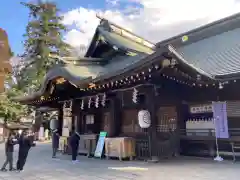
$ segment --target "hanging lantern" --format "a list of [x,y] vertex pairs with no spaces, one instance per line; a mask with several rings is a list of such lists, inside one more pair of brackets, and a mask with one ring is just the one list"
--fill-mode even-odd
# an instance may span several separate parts
[[142,110],[138,112],[138,121],[141,128],[149,128],[151,124],[151,119],[149,111],[145,110]]
[[55,85],[53,83],[50,89],[50,94],[52,94],[55,89]]
[[58,120],[56,119],[51,119],[50,124],[50,129],[53,130],[57,129],[58,127]]
[[138,101],[138,91],[135,87],[133,90],[132,99],[132,101],[136,104]]
[[98,108],[99,106],[99,96],[96,96],[95,103],[95,107]]
[[91,102],[92,100],[90,96],[88,103],[88,108],[92,107],[91,106]]
[[106,100],[106,94],[104,92],[102,99],[101,104],[104,108],[105,107],[106,103],[105,104]]
[[81,103],[81,107],[80,107],[83,111],[84,107],[84,100],[82,100]]

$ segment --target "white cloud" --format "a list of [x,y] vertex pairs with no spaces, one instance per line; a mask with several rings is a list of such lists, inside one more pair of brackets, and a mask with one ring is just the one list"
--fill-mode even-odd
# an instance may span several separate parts
[[137,34],[142,36],[147,39],[154,42],[158,42],[162,40],[197,27],[204,24],[220,19],[238,12],[240,11],[240,4],[239,0],[169,0],[165,1],[157,0],[107,0],[109,6],[106,10],[94,9],[88,9],[81,7],[68,12],[64,16],[64,23],[69,26],[75,24],[76,28],[71,30],[66,36],[66,41],[73,45],[73,46],[88,45],[94,33],[94,31],[99,22],[96,16],[97,13],[117,24],[123,27],[131,30]]

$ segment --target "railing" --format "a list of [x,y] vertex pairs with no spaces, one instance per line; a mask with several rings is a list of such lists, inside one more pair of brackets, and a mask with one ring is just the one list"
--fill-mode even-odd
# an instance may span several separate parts
[[150,148],[149,139],[147,135],[144,136],[146,137],[136,138],[136,154],[137,158],[142,159],[148,159],[150,156],[150,151],[152,151],[151,154],[152,156],[156,156],[160,158],[167,158],[171,157],[176,153],[178,142],[178,134],[175,132],[167,131],[169,132],[157,132],[157,137],[156,141],[151,144],[151,146]]
[[[150,148],[150,146],[148,136],[146,133],[145,136],[140,138],[136,138],[136,155],[138,159],[149,159],[150,155],[150,151],[152,147],[153,151],[152,155],[161,158],[168,158],[174,156],[177,152],[179,147],[178,146],[179,141],[181,136],[190,137],[202,137],[201,141],[202,140],[208,140],[205,138],[209,137],[213,139],[215,138],[215,129],[194,129],[188,130],[184,129],[180,129],[180,131],[172,131],[166,127],[160,127],[157,131],[157,141],[153,143]],[[240,137],[240,128],[230,128],[229,130],[229,134],[230,138],[234,138],[230,140],[232,141],[238,141],[233,137]],[[222,142],[221,147],[222,148],[229,148],[229,141],[227,145]]]
[[[187,136],[200,136],[215,137],[215,129],[180,129],[180,135]],[[228,128],[229,136],[231,136],[229,137],[240,136],[240,128],[230,128],[229,130]]]
[[147,139],[136,139],[136,150],[135,148],[136,153],[136,157],[139,159],[144,160],[149,158],[150,157],[149,146],[149,140]]
[[232,137],[236,136],[240,136],[240,128],[232,128],[230,129],[229,130],[229,135]]
[[180,135],[185,136],[202,136],[215,137],[215,129],[180,129]]

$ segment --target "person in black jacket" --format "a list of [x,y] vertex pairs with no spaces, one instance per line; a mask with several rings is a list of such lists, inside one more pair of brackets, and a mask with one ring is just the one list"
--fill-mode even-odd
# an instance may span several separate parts
[[9,136],[5,144],[5,149],[6,159],[1,169],[1,171],[7,171],[6,167],[7,165],[8,163],[9,165],[9,171],[11,171],[16,170],[13,167],[13,158],[14,146],[16,143],[15,139],[14,138],[14,134],[11,132],[9,135]]
[[59,135],[57,129],[55,130],[53,130],[52,135],[52,149],[53,151],[52,158],[56,158],[56,154],[59,146]]
[[22,132],[21,136],[20,136],[18,141],[19,145],[18,159],[17,164],[17,169],[18,171],[22,171],[26,161],[28,154],[28,153],[30,149],[33,145],[33,143],[30,137],[26,132]]
[[72,160],[73,162],[77,162],[77,158],[76,160],[78,153],[79,143],[80,137],[79,133],[75,131],[74,134],[73,132],[70,138],[70,144],[72,152]]

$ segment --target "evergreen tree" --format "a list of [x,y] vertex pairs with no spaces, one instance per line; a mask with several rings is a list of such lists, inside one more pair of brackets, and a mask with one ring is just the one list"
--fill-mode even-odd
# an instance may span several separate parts
[[[29,89],[36,91],[39,87],[46,72],[53,66],[58,63],[54,57],[49,55],[63,56],[67,56],[69,52],[70,47],[62,39],[63,34],[66,30],[65,26],[61,22],[62,18],[59,14],[59,10],[57,9],[56,4],[44,1],[39,1],[36,3],[20,3],[29,9],[29,22],[26,28],[26,34],[23,36],[26,38],[24,42],[24,47],[25,49],[23,55],[21,55],[21,64],[13,69],[15,71],[11,74],[10,74],[6,81],[10,86],[6,88],[5,92],[0,95],[0,117],[4,117],[5,121],[11,120],[15,120],[23,115],[28,114],[30,109],[26,106],[22,105],[14,100],[16,96],[22,96],[27,93],[29,93]],[[12,84],[12,76],[13,74],[17,79],[17,84]],[[14,54],[9,51],[12,55]]]
[[66,30],[66,27],[61,23],[62,19],[57,8],[56,4],[52,2],[48,2],[39,0],[37,3],[20,3],[29,9],[29,22],[26,28],[26,34],[24,35],[26,39],[24,43],[25,51],[22,56],[25,62],[25,67],[21,69],[20,75],[21,79],[21,84],[23,88],[26,84],[30,85],[26,88],[28,89],[30,88],[34,90],[38,89],[43,77],[50,68],[59,62],[54,58],[49,55],[66,56],[70,53],[69,52],[70,46],[63,41],[63,34]]

